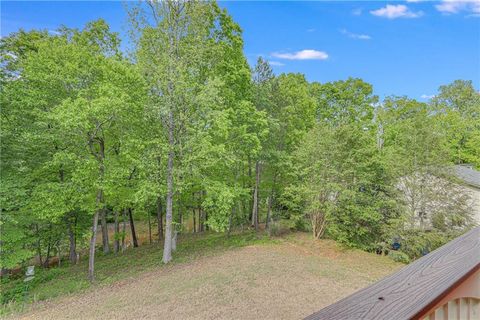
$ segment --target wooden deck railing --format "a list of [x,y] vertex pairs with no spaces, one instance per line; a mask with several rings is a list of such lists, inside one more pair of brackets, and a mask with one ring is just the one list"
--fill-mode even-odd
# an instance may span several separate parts
[[480,227],[477,227],[425,256],[406,266],[399,271],[305,318],[307,320],[335,320],[386,319],[390,320],[401,319],[438,320],[480,320]]

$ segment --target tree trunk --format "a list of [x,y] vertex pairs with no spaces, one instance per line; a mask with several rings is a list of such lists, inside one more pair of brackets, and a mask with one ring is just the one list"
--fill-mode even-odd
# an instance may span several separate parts
[[[96,244],[97,231],[99,215],[105,210],[103,194],[103,189],[99,188],[97,192],[96,203],[96,210],[93,217],[92,234],[90,241],[89,256],[88,279],[89,277],[90,282],[93,282],[95,278],[94,273],[95,248]],[[102,182],[103,182],[104,171],[105,147],[103,139],[98,139],[99,150],[98,153],[94,153],[93,140],[89,140],[89,146],[92,153],[97,159],[99,166],[99,176]]]
[[183,224],[183,219],[182,204],[180,200],[179,199],[177,203],[178,213],[179,229],[180,230],[182,230]]
[[37,239],[36,244],[37,254],[39,259],[40,265],[43,265],[43,260],[42,256],[41,247],[40,234],[38,225],[36,222],[35,226]]
[[192,209],[193,225],[193,233],[196,233],[196,214],[195,205]]
[[173,191],[174,157],[174,117],[173,112],[174,111],[170,110],[169,115],[169,124],[168,128],[169,134],[169,149],[167,171],[167,188],[166,221],[165,236],[163,256],[162,263],[169,263],[172,259],[172,229]]
[[177,232],[175,229],[174,234],[172,238],[172,251],[176,251],[177,246],[177,242],[178,230]]
[[277,172],[275,169],[273,176],[273,181],[272,183],[270,195],[268,199],[267,220],[266,218],[266,229],[268,230],[270,226],[271,215],[272,205],[274,197],[274,193],[276,182],[277,176]]
[[134,222],[133,218],[132,209],[130,208],[128,208],[129,218],[131,230],[133,245],[134,247],[138,247],[138,243],[135,230]]
[[125,241],[126,235],[126,217],[127,209],[124,209],[123,212],[122,219],[123,217],[122,230],[122,238],[121,240],[122,252],[125,251],[126,247]]
[[258,218],[258,195],[259,191],[260,175],[260,162],[256,161],[255,169],[256,171],[256,177],[254,191],[253,199],[252,218],[252,225],[254,226],[256,231],[258,231],[258,225],[259,227]]
[[120,237],[119,222],[118,212],[116,209],[114,212],[114,253],[117,254],[120,250],[120,242],[119,235]]
[[152,244],[152,239],[151,224],[151,216],[150,212],[147,212],[148,216],[148,221],[149,237],[149,243]]
[[161,197],[158,197],[157,202],[157,214],[158,230],[158,234],[159,242],[161,242],[162,241],[164,237],[163,230],[163,211],[162,206]]
[[200,206],[199,211],[199,232],[204,232],[205,230],[204,226],[205,214],[204,210]]
[[68,227],[69,237],[69,259],[72,265],[75,264],[76,264],[77,260],[76,245],[75,228],[74,222],[73,224],[70,220]]
[[252,165],[250,155],[248,158],[248,186],[250,190],[251,197],[250,197],[248,205],[249,215],[248,220],[252,221],[253,210],[250,210],[250,208],[253,208],[254,202],[255,187],[253,186],[252,185]]
[[271,194],[268,198],[268,206],[267,210],[266,225],[266,230],[269,230],[270,224],[271,213],[272,201],[272,196]]
[[47,268],[49,265],[50,256],[51,246],[50,239],[49,239],[47,247],[47,251],[45,260],[43,264],[43,268]]
[[61,265],[61,255],[60,240],[57,244],[57,253],[58,263],[58,267],[62,266]]
[[108,228],[106,216],[107,212],[105,208],[103,209],[102,210],[100,216],[101,221],[102,237],[102,243],[103,251],[106,255],[107,254],[110,252],[109,243],[108,232]]
[[95,249],[97,232],[98,220],[100,212],[103,209],[99,206],[102,204],[103,191],[98,189],[97,194],[97,207],[98,207],[94,214],[93,218],[92,233],[90,241],[89,256],[88,279],[89,277],[90,282],[93,282],[95,277],[94,276],[94,271]]

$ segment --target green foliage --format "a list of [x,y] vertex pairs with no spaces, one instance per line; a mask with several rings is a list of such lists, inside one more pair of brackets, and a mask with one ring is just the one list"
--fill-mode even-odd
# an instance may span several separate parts
[[448,232],[444,232],[436,230],[427,231],[411,230],[397,232],[399,233],[401,246],[400,251],[407,255],[411,259],[415,259],[419,258],[428,253],[440,247],[455,238],[459,236],[462,232],[454,231]]
[[233,190],[229,190],[225,185],[216,183],[208,186],[207,191],[207,195],[203,201],[202,205],[203,209],[211,215],[207,221],[207,223],[213,230],[222,232],[227,230],[228,226],[229,218],[232,213],[232,209],[234,204],[235,196]]
[[388,257],[397,262],[399,262],[407,264],[411,261],[408,255],[400,251],[393,251],[393,250],[388,253]]
[[[347,246],[373,250],[382,242],[386,251],[393,237],[402,237],[402,249],[391,258],[405,262],[439,246],[472,226],[469,198],[450,175],[453,163],[471,163],[480,168],[480,96],[470,81],[459,80],[439,88],[439,94],[428,104],[404,97],[389,97],[380,103],[370,84],[355,78],[326,83],[309,83],[303,74],[293,73],[275,75],[266,60],[260,57],[252,71],[244,55],[241,28],[227,12],[211,1],[152,1],[134,4],[129,11],[133,44],[132,59],[127,59],[121,51],[120,39],[103,20],[92,21],[82,29],[60,28],[57,35],[37,30],[14,33],[0,40],[1,66],[0,199],[1,267],[9,269],[24,265],[36,256],[45,261],[54,254],[65,254],[70,244],[84,251],[91,231],[93,215],[105,212],[111,222],[112,212],[121,213],[129,209],[150,223],[154,212],[165,217],[165,203],[169,204],[167,225],[186,233],[187,222],[195,216],[197,225],[221,233],[250,225],[254,211],[269,228],[271,236],[289,230],[309,231],[317,238],[330,237]],[[83,265],[40,274],[31,287],[41,298],[87,287]],[[100,281],[106,281],[118,270],[158,266],[161,253],[150,247],[147,259],[138,262],[134,253],[119,257],[103,256],[98,264]],[[232,237],[225,240],[218,234],[186,243],[187,249],[180,247],[176,254],[194,255],[196,250],[258,242],[255,235]],[[2,301],[15,300],[25,293],[18,282],[7,292]],[[45,276],[57,275],[61,280],[56,285]],[[126,235],[122,230],[110,238],[121,240]]]
[[480,150],[479,146],[480,128],[480,94],[473,86],[472,81],[457,80],[448,85],[444,85],[439,88],[439,92],[432,101],[433,108],[438,112],[440,120],[445,131],[450,149],[452,159],[457,163],[468,163],[480,168]]

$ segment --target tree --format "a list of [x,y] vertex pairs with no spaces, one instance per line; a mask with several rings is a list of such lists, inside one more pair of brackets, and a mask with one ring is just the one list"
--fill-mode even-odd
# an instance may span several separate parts
[[[225,137],[229,122],[228,115],[229,110],[225,108],[235,95],[242,94],[242,89],[237,94],[232,88],[228,88],[229,82],[233,82],[234,86],[242,85],[242,78],[233,81],[228,78],[236,73],[233,72],[223,79],[221,71],[240,67],[246,63],[241,52],[242,39],[238,35],[240,30],[225,11],[221,11],[214,2],[181,1],[148,1],[145,6],[134,7],[130,12],[133,25],[141,33],[136,39],[137,47],[136,56],[146,80],[150,86],[149,91],[150,107],[157,113],[157,121],[162,124],[164,140],[167,146],[166,191],[166,219],[163,263],[171,261],[172,241],[173,203],[176,192],[183,194],[181,186],[186,183],[186,173],[180,170],[179,162],[188,165],[184,150],[198,159],[198,155],[204,155],[205,151],[195,151],[193,147],[211,151],[221,145],[219,138]],[[147,11],[151,12],[153,19],[145,19]],[[200,145],[196,143],[198,139],[204,143]],[[232,65],[227,63],[228,59],[232,59]],[[237,100],[238,106],[243,104]]]
[[[272,111],[274,82],[275,77],[269,63],[261,57],[259,57],[253,73],[253,100],[257,110],[266,114],[270,125],[272,121],[268,113]],[[256,231],[258,231],[259,215],[259,191],[261,176],[261,172],[262,162],[267,161],[269,146],[268,147],[267,135],[262,136],[262,150],[259,154],[255,162],[255,181],[253,195],[251,220],[251,224],[254,225]],[[268,228],[271,206],[271,198],[269,198],[269,203],[266,224],[266,228]]]
[[[89,23],[83,31],[65,29],[63,34],[50,40],[39,43],[37,52],[28,56],[22,65],[22,81],[27,85],[24,99],[30,99],[39,114],[36,123],[43,128],[43,134],[38,137],[54,145],[50,148],[41,150],[51,152],[39,168],[44,171],[56,168],[58,182],[53,183],[48,181],[36,187],[31,208],[39,209],[41,204],[56,204],[58,206],[44,205],[45,210],[58,212],[56,216],[76,211],[77,206],[86,211],[94,210],[90,248],[89,278],[93,281],[97,221],[99,217],[105,220],[105,179],[109,173],[109,156],[114,157],[118,152],[119,141],[128,134],[128,129],[134,128],[135,113],[141,105],[141,81],[134,68],[118,55],[118,40],[115,34],[110,33],[107,25],[102,21]],[[104,248],[109,245],[106,236],[104,236]]]
[[390,97],[385,100],[378,114],[378,118],[384,129],[384,150],[387,161],[392,163],[391,170],[399,190],[398,201],[403,208],[409,228],[425,230],[433,227],[441,229],[466,227],[470,221],[470,214],[469,197],[464,190],[454,183],[451,171],[451,163],[448,135],[443,128],[443,114],[437,112],[430,105],[406,98]]
[[[310,220],[314,238],[321,238],[325,232],[335,239],[343,243],[369,249],[375,242],[377,235],[381,233],[382,225],[389,217],[385,213],[391,205],[388,200],[388,189],[389,178],[379,150],[376,145],[376,127],[373,121],[373,105],[378,98],[373,95],[371,86],[356,78],[325,84],[314,84],[311,89],[317,100],[317,122],[302,141],[294,156],[298,160],[297,179],[287,190],[285,197],[287,205],[299,208]],[[301,197],[297,198],[293,195],[294,191],[300,193]]]
[[431,103],[434,110],[438,111],[439,121],[443,122],[443,127],[446,131],[447,138],[449,143],[453,159],[455,163],[470,163],[480,168],[480,105],[480,94],[475,89],[471,81],[457,80],[450,84],[439,87],[439,93],[432,99]]
[[262,156],[265,160],[262,184],[267,193],[267,217],[272,215],[272,210],[281,211],[283,206],[279,199],[284,197],[285,188],[292,182],[292,173],[297,164],[294,152],[309,130],[313,126],[315,119],[316,102],[311,94],[309,85],[304,76],[300,74],[281,74],[272,82],[271,103],[265,106],[265,113],[267,114],[268,134],[263,142]]

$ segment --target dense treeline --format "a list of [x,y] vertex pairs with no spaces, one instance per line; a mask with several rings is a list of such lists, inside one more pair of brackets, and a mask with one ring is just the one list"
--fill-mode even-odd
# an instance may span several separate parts
[[[91,22],[82,30],[62,28],[54,35],[45,31],[17,32],[1,40],[2,65],[1,82],[1,268],[12,268],[36,256],[45,267],[54,254],[67,256],[75,264],[78,252],[89,248],[89,278],[93,279],[98,224],[105,254],[125,250],[125,232],[131,232],[136,247],[135,220],[147,220],[151,232],[164,247],[163,262],[170,262],[178,233],[210,230],[228,233],[241,226],[266,229],[273,234],[282,222],[293,228],[311,231],[316,238],[329,237],[348,245],[368,250],[387,251],[393,239],[401,238],[403,251],[410,257],[418,257],[425,248],[432,249],[471,225],[469,196],[456,186],[449,169],[455,163],[470,163],[480,167],[480,98],[470,82],[459,80],[440,88],[437,96],[427,104],[404,97],[389,97],[380,102],[371,85],[357,78],[327,83],[309,83],[302,74],[274,74],[266,60],[260,58],[252,70],[244,57],[241,29],[215,2],[151,1],[131,6],[128,10],[131,23],[132,51],[130,56],[120,50],[120,39],[103,20]],[[113,224],[114,238],[109,240],[108,223]]]

